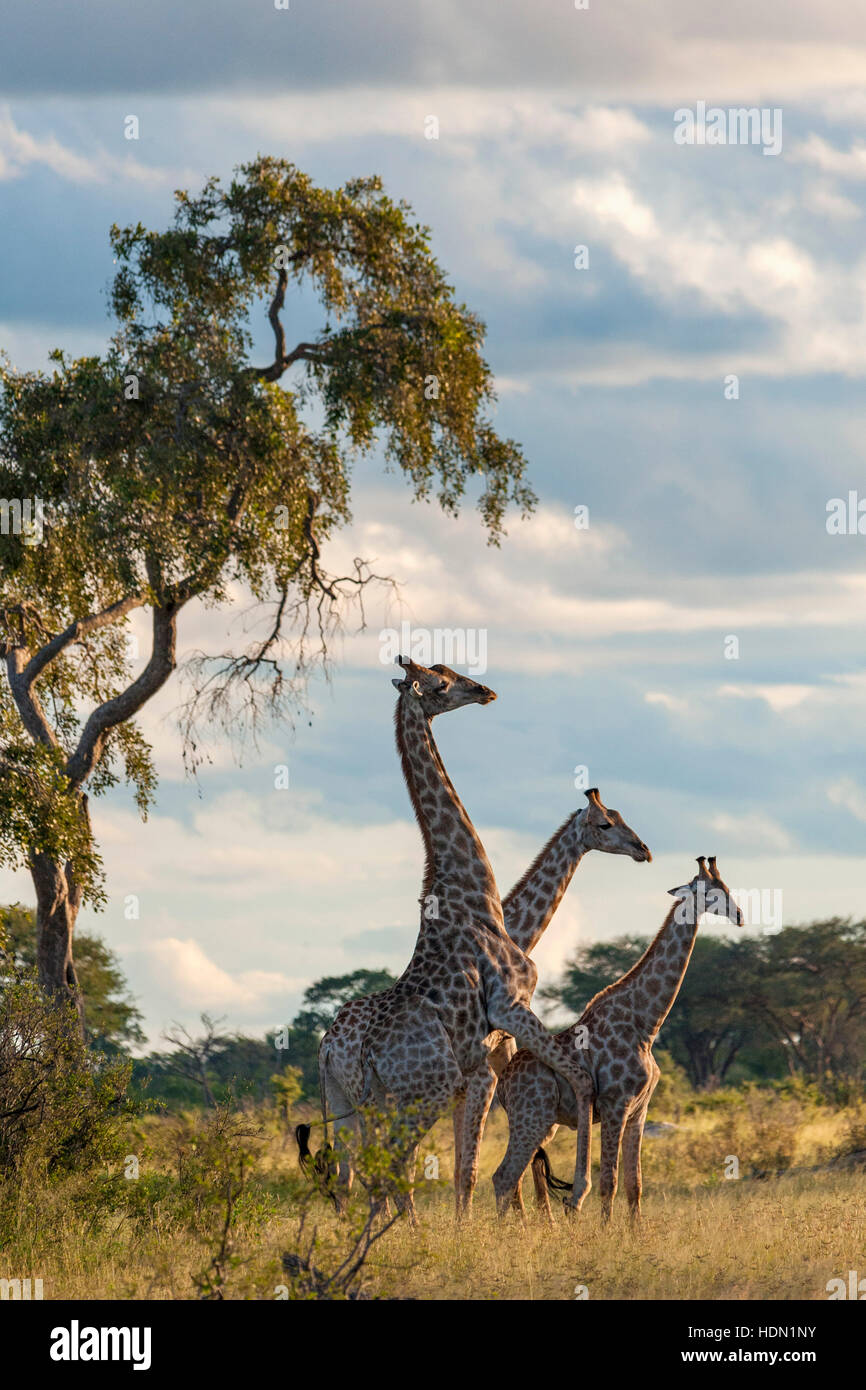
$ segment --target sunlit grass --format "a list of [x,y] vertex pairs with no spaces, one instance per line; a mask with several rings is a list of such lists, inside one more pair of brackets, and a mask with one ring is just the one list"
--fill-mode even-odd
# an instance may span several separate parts
[[[472,1219],[459,1227],[453,1217],[451,1132],[444,1121],[421,1147],[417,1183],[418,1230],[401,1220],[374,1246],[366,1267],[365,1288],[373,1298],[571,1300],[584,1291],[590,1299],[825,1299],[828,1280],[866,1271],[866,1176],[863,1169],[831,1162],[859,1132],[862,1114],[759,1093],[680,1114],[679,1129],[644,1142],[644,1220],[640,1230],[632,1231],[622,1189],[609,1227],[602,1224],[597,1186],[597,1130],[593,1190],[579,1219],[554,1202],[555,1225],[552,1229],[535,1214],[531,1177],[524,1182],[528,1221],[496,1217],[490,1178],[504,1151],[508,1131],[501,1110],[490,1115]],[[213,1253],[211,1237],[182,1214],[167,1185],[134,1212],[122,1201],[104,1210],[94,1202],[85,1177],[51,1187],[23,1208],[0,1256],[0,1276],[43,1278],[45,1298],[196,1298],[196,1281]],[[227,1298],[274,1299],[282,1285],[281,1252],[297,1248],[298,1213],[308,1190],[296,1171],[294,1147],[271,1114],[265,1114],[247,1204],[238,1217],[226,1290]],[[132,1140],[143,1153],[140,1183],[169,1182],[176,1139],[175,1121],[150,1117]],[[309,1208],[305,1237],[317,1236],[314,1263],[332,1270],[346,1242],[347,1225],[318,1197]],[[574,1134],[561,1130],[550,1149],[554,1170],[569,1177],[573,1171]],[[725,1179],[725,1164],[732,1154],[740,1159],[741,1178]],[[789,1172],[776,1177],[780,1154]]]

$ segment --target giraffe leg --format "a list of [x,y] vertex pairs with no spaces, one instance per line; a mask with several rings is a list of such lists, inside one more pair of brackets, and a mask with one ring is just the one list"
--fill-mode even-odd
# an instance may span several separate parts
[[512,1208],[518,1215],[525,1226],[526,1223],[526,1211],[523,1200],[522,1193],[523,1174],[517,1182],[511,1201]]
[[622,1142],[622,1155],[624,1174],[624,1180],[632,1224],[639,1224],[641,1219],[642,1174],[641,1167],[641,1148],[647,1110],[652,1091],[641,1108],[631,1115],[626,1124]]
[[591,1174],[591,1151],[593,1108],[592,1099],[582,1095],[577,1098],[577,1125],[576,1156],[571,1207],[575,1212],[579,1212],[592,1187]]
[[540,1146],[555,1132],[558,1103],[558,1087],[553,1073],[530,1056],[516,1059],[505,1068],[496,1092],[508,1119],[509,1136],[506,1152],[493,1177],[498,1214],[503,1217],[511,1204],[525,1217],[521,1192],[522,1178]]
[[521,1126],[519,1130],[512,1129],[505,1156],[493,1176],[493,1182],[499,1216],[505,1215],[512,1204],[525,1215],[519,1190],[523,1176],[543,1138],[534,1127],[530,1129]]
[[[536,1197],[536,1206],[539,1213],[544,1216],[549,1224],[554,1225],[548,1185],[546,1178],[544,1164],[537,1151],[532,1160],[532,1173]],[[547,1146],[559,1127],[555,1124],[543,1142],[543,1147]]]
[[[418,1145],[417,1142],[410,1152],[406,1164],[406,1191],[395,1196],[395,1201],[402,1214],[406,1215],[411,1227],[417,1227],[418,1223],[417,1214],[414,1198],[414,1186],[417,1163]],[[387,1210],[388,1202],[387,1196],[385,1200]]]
[[605,1222],[609,1222],[618,1182],[619,1153],[625,1122],[625,1112],[622,1104],[614,1107],[601,1107],[601,1153],[600,1186],[602,1205],[602,1217]]
[[484,1126],[496,1088],[498,1078],[494,1070],[486,1063],[470,1076],[464,1095],[461,1136],[461,1157],[459,1167],[460,1179],[456,1189],[457,1215],[468,1215],[471,1207],[473,1193],[477,1178],[481,1143]]
[[594,1092],[592,1077],[576,1056],[560,1045],[528,1007],[502,1000],[489,1005],[489,1017],[491,1025],[511,1033],[520,1048],[524,1048],[568,1082],[574,1094],[578,1116],[576,1161],[572,1204],[575,1211],[579,1211],[591,1187],[591,1135]]
[[351,1108],[351,1102],[346,1093],[333,1076],[326,1071],[324,1075],[324,1096],[325,1114],[337,1117],[333,1123],[333,1146],[337,1159],[338,1168],[334,1191],[334,1199],[338,1213],[342,1215],[346,1212],[354,1175],[348,1148],[340,1143],[341,1130],[353,1134],[358,1131],[357,1119],[354,1114],[345,1115]]
[[454,1057],[449,1038],[435,1012],[424,1000],[413,997],[405,1001],[402,1008],[370,1030],[365,1041],[368,1071],[374,1097],[386,1115],[384,1144],[390,1155],[389,1171],[385,1180],[393,1185],[395,1198],[413,1222],[416,1218],[412,1186],[414,1159],[422,1137],[449,1108],[465,1087],[465,1079]]
[[458,1096],[454,1106],[453,1117],[454,1161],[454,1186],[459,1208],[459,1195],[461,1188],[462,1144],[463,1126],[466,1098],[464,1090]]

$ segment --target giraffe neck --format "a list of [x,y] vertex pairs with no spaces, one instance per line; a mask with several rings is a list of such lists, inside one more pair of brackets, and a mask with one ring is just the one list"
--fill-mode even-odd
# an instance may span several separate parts
[[672,906],[660,930],[644,954],[626,975],[602,993],[599,998],[615,995],[617,1004],[628,1008],[632,1025],[651,1042],[659,1031],[679,992],[694,946],[700,918],[693,895],[691,900],[681,900]]
[[531,952],[547,928],[587,848],[583,840],[585,812],[580,810],[567,819],[546,844],[523,876],[502,902],[506,931],[511,938],[527,955]]
[[[502,912],[494,875],[482,843],[445,770],[420,699],[406,692],[398,698],[396,717],[397,743],[405,778],[425,844],[426,860],[422,897],[422,906],[431,897],[446,904],[453,902],[458,889],[461,899],[461,909],[468,918],[486,921],[502,932]],[[432,926],[440,919],[434,914],[422,918],[422,932],[426,921]]]

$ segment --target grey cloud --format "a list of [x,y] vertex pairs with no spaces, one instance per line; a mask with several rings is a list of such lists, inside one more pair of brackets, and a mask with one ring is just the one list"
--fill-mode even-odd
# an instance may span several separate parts
[[[579,86],[582,94],[628,90],[633,96],[735,80],[744,60],[736,61],[732,49],[755,50],[770,71],[789,72],[811,43],[812,63],[819,63],[818,43],[845,48],[851,59],[866,37],[866,16],[839,0],[815,8],[811,0],[780,0],[757,7],[749,0],[696,9],[691,0],[673,0],[648,6],[644,0],[622,0],[614,6],[593,2],[589,10],[578,11],[564,0],[476,0],[470,7],[458,0],[365,0],[290,0],[290,9],[278,11],[269,0],[253,5],[236,0],[151,0],[146,4],[117,6],[116,0],[39,0],[39,4],[8,6],[0,32],[0,82],[7,93],[184,92],[231,89],[261,92],[356,84],[454,83]],[[821,70],[833,78],[833,65],[828,57]],[[774,63],[768,55],[768,44],[779,49]]]

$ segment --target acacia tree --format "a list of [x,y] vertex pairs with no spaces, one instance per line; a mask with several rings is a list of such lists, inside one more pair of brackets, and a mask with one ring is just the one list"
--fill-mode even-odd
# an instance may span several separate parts
[[790,1074],[801,1072],[822,1082],[832,1075],[862,1076],[864,1071],[864,1042],[866,1038],[866,923],[836,918],[790,927],[762,939],[759,944],[759,967],[745,993],[747,1006],[756,1013],[783,1054]]
[[[287,162],[262,157],[238,169],[228,188],[212,178],[196,198],[180,191],[173,224],[165,231],[113,227],[110,235],[118,266],[110,297],[118,326],[105,355],[71,360],[56,351],[50,374],[3,371],[0,401],[0,494],[5,500],[0,538],[0,652],[7,677],[0,691],[0,862],[31,869],[37,902],[39,976],[44,990],[80,999],[73,958],[73,928],[82,902],[102,899],[100,863],[92,833],[87,799],[125,778],[145,815],[156,785],[149,749],[134,720],[175,671],[178,617],[191,600],[223,604],[240,585],[267,621],[258,639],[241,650],[197,654],[181,725],[193,763],[201,720],[233,711],[254,727],[265,714],[296,712],[312,665],[327,658],[328,639],[375,576],[361,559],[344,577],[326,571],[322,546],[348,520],[352,455],[379,445],[387,465],[404,471],[415,498],[434,498],[453,514],[474,478],[480,480],[480,511],[491,540],[498,541],[509,503],[527,512],[533,503],[519,446],[498,437],[488,418],[494,390],[481,350],[484,327],[455,297],[430,251],[429,231],[383,193],[379,178],[357,179],[329,192]],[[321,331],[290,346],[283,318],[289,288],[319,303]],[[148,610],[153,638],[144,660],[136,663],[127,625],[134,610]],[[253,328],[257,314],[266,315],[274,346],[272,360],[255,363]]]

